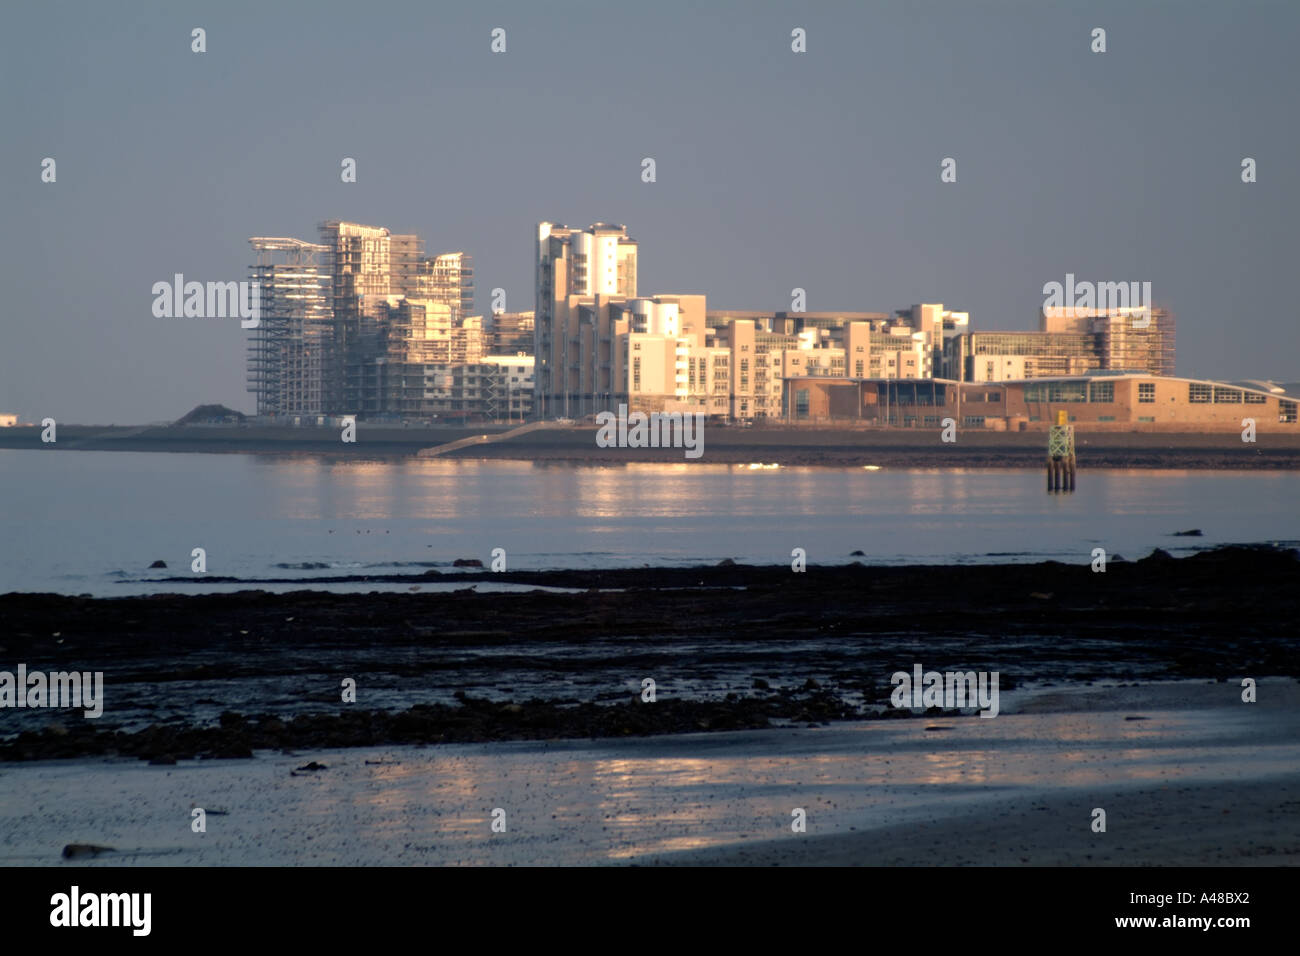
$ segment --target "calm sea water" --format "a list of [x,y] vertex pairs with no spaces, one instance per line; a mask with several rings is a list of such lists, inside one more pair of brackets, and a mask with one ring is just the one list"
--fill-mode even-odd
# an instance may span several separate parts
[[[802,468],[756,471],[736,465],[634,464],[619,467],[496,461],[409,460],[380,463],[240,455],[0,450],[0,590],[119,595],[165,591],[234,590],[248,585],[206,585],[190,569],[192,548],[206,549],[208,574],[255,578],[422,571],[470,556],[488,563],[493,548],[505,548],[511,569],[596,568],[713,563],[728,557],[743,563],[789,563],[792,548],[805,548],[809,563],[978,563],[1053,559],[1086,563],[1094,546],[1134,560],[1158,546],[1176,554],[1227,542],[1300,542],[1297,476],[1293,472],[1085,471],[1073,495],[1047,495],[1040,470],[881,470]],[[365,591],[405,586],[366,583],[332,588]],[[199,579],[191,584],[149,582],[171,574]],[[1172,537],[1188,528],[1201,528],[1203,538]],[[168,562],[167,571],[147,570],[156,558]]]

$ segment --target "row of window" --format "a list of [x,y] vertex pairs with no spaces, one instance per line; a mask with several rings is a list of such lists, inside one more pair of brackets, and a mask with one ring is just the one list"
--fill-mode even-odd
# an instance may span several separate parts
[[[1114,382],[1079,382],[1075,383],[1041,383],[1028,386],[1025,391],[1026,402],[1075,402],[1114,403]],[[1265,404],[1267,398],[1261,394],[1197,383],[1189,383],[1189,403]],[[1281,401],[1279,405],[1279,421],[1283,423],[1297,423],[1297,402]],[[809,404],[809,390],[799,388],[795,393],[795,414],[807,416]],[[1139,383],[1139,403],[1149,404],[1155,401],[1155,383]],[[640,357],[635,357],[633,363],[633,391],[640,391]],[[964,416],[963,423],[968,426],[983,426],[985,416]],[[748,385],[748,360],[741,360],[741,389]],[[727,384],[724,378],[715,381],[715,393],[726,392]],[[983,396],[985,401],[1001,401],[1000,392],[988,392]],[[937,425],[942,419],[938,416],[925,416],[925,425]],[[1101,415],[1097,420],[1101,422],[1114,422],[1115,416]],[[1138,422],[1155,422],[1154,416],[1138,416]],[[692,368],[691,385],[694,390],[695,376]],[[1030,422],[1040,421],[1039,416],[1030,416]],[[968,401],[979,401],[974,395]],[[1071,422],[1076,416],[1069,416]]]
[[1264,395],[1258,393],[1246,392],[1236,389],[1197,383],[1189,383],[1189,403],[1240,404],[1244,402],[1248,404],[1265,404],[1267,399]]
[[1025,401],[1030,403],[1041,402],[1065,403],[1076,402],[1114,403],[1114,382],[1079,382],[1056,382],[1031,384],[1025,388]]
[[[1089,382],[1040,383],[1028,385],[1025,390],[1025,402],[1071,402],[1114,403],[1114,382]],[[1189,383],[1188,402],[1194,404],[1265,404],[1267,399],[1264,395],[1232,388],[1200,383]],[[1138,401],[1142,404],[1153,404],[1155,400],[1155,382],[1138,383]]]

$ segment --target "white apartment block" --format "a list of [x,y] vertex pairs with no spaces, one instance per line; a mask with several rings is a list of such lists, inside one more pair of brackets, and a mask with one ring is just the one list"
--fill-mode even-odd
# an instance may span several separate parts
[[637,295],[637,244],[622,226],[598,222],[583,231],[544,221],[537,228],[534,344],[537,415],[544,418],[588,416],[626,403],[631,411],[700,411],[715,417],[746,419],[782,416],[784,380],[812,376],[864,378],[920,378],[932,376],[944,353],[944,342],[968,330],[969,314],[945,310],[941,304],[920,304],[891,317],[884,313],[708,313],[705,295]]
[[1025,355],[980,354],[971,360],[971,374],[968,379],[974,382],[999,382],[1024,380],[1027,376]]
[[589,414],[607,408],[608,397],[614,393],[613,360],[615,331],[609,307],[611,301],[637,298],[637,245],[623,226],[597,222],[585,230],[573,229],[549,221],[538,224],[536,236],[534,354],[537,362],[535,375],[537,412],[541,417],[564,417]]
[[613,340],[611,356],[609,404],[627,403],[629,408],[650,411],[707,411],[711,414],[726,415],[729,395],[728,351],[707,346],[706,301],[703,295],[663,295],[612,302],[608,307]]
[[615,336],[613,402],[627,402],[629,409],[703,412],[711,416],[747,420],[782,416],[785,380],[810,377],[920,379],[932,359],[927,335],[908,326],[854,320],[834,327],[807,327],[796,333],[772,332],[769,317],[739,318],[722,314],[710,315],[702,336],[689,316],[704,312],[703,296],[663,296],[610,305]]

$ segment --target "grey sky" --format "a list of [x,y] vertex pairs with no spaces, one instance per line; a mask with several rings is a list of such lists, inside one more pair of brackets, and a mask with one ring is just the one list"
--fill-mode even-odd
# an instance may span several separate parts
[[[788,309],[793,286],[806,288],[808,309],[889,310],[927,300],[970,312],[975,329],[1034,329],[1044,282],[1145,280],[1178,317],[1178,374],[1300,380],[1300,333],[1290,291],[1296,252],[1300,4],[1284,2],[884,3],[533,2],[495,3],[361,3],[47,3],[7,7],[0,37],[0,184],[3,339],[0,343],[0,411],[89,423],[162,421],[210,400],[251,411],[245,384],[245,335],[237,320],[154,319],[150,286],[179,272],[196,281],[246,279],[250,235],[314,236],[319,220],[345,218],[422,234],[430,253],[462,249],[475,255],[478,311],[486,311],[491,287],[505,288],[509,310],[531,309],[534,223],[623,222],[640,242],[640,292],[707,292],[711,308]],[[342,157],[357,158],[358,183],[339,182]],[[491,28],[507,29],[507,53],[489,52]],[[791,28],[807,29],[808,53],[790,52]],[[939,183],[942,158],[957,159],[957,183]],[[1091,28],[1107,29],[1107,53],[1090,53]],[[1240,182],[1244,156],[1258,160],[1258,183]],[[207,53],[190,52],[192,27],[207,29]],[[655,157],[658,182],[641,183],[640,160]],[[40,182],[43,157],[57,159],[57,183]]]

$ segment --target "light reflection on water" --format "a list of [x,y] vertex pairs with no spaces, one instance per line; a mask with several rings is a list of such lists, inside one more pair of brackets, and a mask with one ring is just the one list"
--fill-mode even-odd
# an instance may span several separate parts
[[[936,807],[1009,791],[1238,777],[1243,758],[1254,768],[1293,769],[1300,752],[1295,740],[1258,747],[1245,759],[1240,748],[1212,743],[1212,737],[1240,734],[1242,725],[1225,729],[1222,714],[1164,713],[1137,731],[1120,713],[1039,715],[1031,721],[1022,718],[946,720],[942,737],[915,720],[907,725],[865,724],[799,736],[802,752],[725,754],[720,740],[682,739],[661,744],[638,742],[629,753],[617,753],[618,744],[596,745],[579,759],[566,751],[468,755],[374,775],[383,795],[373,835],[409,826],[409,814],[423,811],[430,828],[418,836],[466,863],[500,862],[502,858],[483,837],[490,808],[506,802],[530,832],[522,840],[563,858],[570,852],[557,844],[576,839],[573,856],[597,854],[614,861],[648,854],[778,838],[789,829],[791,807],[802,806],[821,832],[900,822],[934,812]],[[697,743],[712,751],[707,757],[688,754]],[[1136,735],[1146,738],[1150,746],[1126,746]],[[531,803],[543,804],[546,812],[531,812]],[[679,755],[663,755],[661,749],[686,751]],[[822,740],[832,744],[830,753],[818,747]]]
[[[1121,711],[943,719],[944,731],[926,731],[927,719],[842,725],[826,729],[727,733],[608,741],[458,745],[312,752],[328,770],[290,774],[309,757],[266,753],[251,761],[187,762],[161,769],[135,761],[50,761],[10,767],[0,779],[0,863],[53,863],[68,833],[92,833],[112,846],[141,848],[147,855],[91,861],[89,865],[143,864],[562,864],[627,861],[647,854],[791,838],[791,809],[806,810],[810,834],[840,834],[902,824],[925,824],[999,802],[1031,807],[1048,794],[1078,792],[1080,806],[1091,807],[1097,790],[1265,779],[1300,766],[1300,718],[1296,707],[1274,706],[1154,711],[1138,732]],[[198,800],[227,809],[238,826],[212,825],[202,841],[174,841],[174,808]],[[506,809],[506,833],[491,832],[493,809]]]
[[[143,593],[181,588],[138,583],[153,559],[166,559],[170,574],[188,575],[192,547],[207,549],[209,574],[258,577],[417,570],[422,562],[444,567],[460,556],[488,561],[492,548],[505,547],[511,568],[597,568],[716,562],[727,557],[746,563],[788,563],[792,547],[805,547],[809,563],[979,562],[1052,558],[1087,562],[1094,545],[1133,560],[1160,546],[1172,552],[1227,542],[1300,540],[1300,515],[1293,506],[1295,479],[1290,473],[1163,470],[1085,471],[1075,494],[1047,496],[1038,470],[924,469],[870,472],[851,468],[788,468],[756,472],[739,465],[633,463],[623,466],[431,459],[384,462],[341,462],[306,458],[66,451],[55,455],[0,449],[0,480],[6,488],[0,530],[13,545],[0,554],[0,589],[103,594]],[[326,570],[294,571],[276,566],[323,563]],[[1201,528],[1203,538],[1170,537],[1187,528]]]

